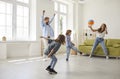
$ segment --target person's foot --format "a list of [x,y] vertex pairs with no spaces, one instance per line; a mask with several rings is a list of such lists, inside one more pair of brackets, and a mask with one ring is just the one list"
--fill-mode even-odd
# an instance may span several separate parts
[[66,58],[66,61],[68,61],[68,58]]
[[51,66],[49,66],[45,69],[48,71],[50,71],[51,67],[50,69]]
[[106,59],[109,59],[109,56],[106,56]]
[[92,55],[90,53],[89,58],[92,58]]
[[49,73],[50,72],[52,74],[57,74],[57,73],[54,69],[50,69]]
[[81,55],[84,53],[80,52],[78,53]]
[[86,55],[88,54],[82,53],[83,56]]

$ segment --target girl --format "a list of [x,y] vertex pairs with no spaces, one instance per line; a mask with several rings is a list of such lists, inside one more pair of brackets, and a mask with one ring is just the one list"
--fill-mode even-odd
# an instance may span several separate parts
[[106,56],[106,59],[109,59],[108,55],[108,51],[106,47],[104,42],[104,38],[105,34],[108,34],[107,29],[106,23],[105,25],[104,23],[100,26],[101,27],[97,29],[93,29],[91,24],[90,26],[89,24],[89,28],[94,32],[97,32],[97,36],[95,41],[91,52],[90,57],[92,57],[92,55],[93,55],[96,48],[99,43],[101,44],[102,48],[103,49]]
[[58,73],[54,70],[54,68],[57,62],[57,58],[56,58],[55,54],[58,50],[60,48],[61,44],[64,44],[65,42],[65,36],[63,35],[59,35],[57,39],[56,39],[51,43],[50,43],[48,47],[45,51],[45,54],[53,60],[51,61],[50,65],[46,68],[47,72],[48,70],[51,75],[53,73],[56,74]]
[[81,54],[83,53],[81,52],[75,47],[74,43],[71,42],[71,36],[70,38],[71,34],[72,31],[71,30],[67,30],[66,33],[66,51],[67,55],[66,60],[67,62],[69,60],[70,50],[71,49],[72,49],[77,52]]

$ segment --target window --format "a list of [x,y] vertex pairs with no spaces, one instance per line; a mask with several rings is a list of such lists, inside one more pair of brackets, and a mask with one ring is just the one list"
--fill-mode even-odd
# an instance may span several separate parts
[[19,38],[19,40],[23,38],[27,40],[28,36],[28,34],[29,30],[28,32],[29,26],[29,9],[26,7],[18,5],[17,8],[17,30],[16,28],[17,34],[16,32],[17,36],[16,34],[17,38],[18,40]]
[[1,39],[4,35],[6,37],[8,41],[11,40],[28,40],[29,38],[29,31],[30,33],[29,27],[30,29],[29,20],[30,22],[29,17],[30,19],[29,15],[30,9],[29,0],[1,0],[0,3],[0,37]]
[[67,25],[67,14],[68,16],[67,11],[67,4],[64,4],[59,2],[55,2],[54,5],[54,9],[56,14],[55,19],[55,24],[54,22],[55,28],[55,37],[59,36],[58,35],[58,34],[62,34],[60,33],[65,34]]
[[12,8],[13,10],[12,6],[14,6],[12,4],[0,1],[0,37],[3,38],[1,37],[6,36],[8,40],[9,38],[11,41],[12,37]]
[[56,2],[55,1],[54,6],[55,11],[58,11],[58,3]]
[[27,3],[28,5],[29,1],[30,0],[16,0],[23,3]]
[[60,12],[65,13],[67,12],[67,8],[66,5],[62,4],[60,4]]

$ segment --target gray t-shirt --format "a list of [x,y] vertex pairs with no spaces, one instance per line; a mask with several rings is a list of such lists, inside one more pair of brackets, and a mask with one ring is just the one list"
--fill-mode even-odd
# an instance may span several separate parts
[[44,53],[47,55],[51,52],[52,48],[53,50],[53,54],[55,54],[58,50],[60,48],[61,44],[58,42],[53,41],[53,42],[49,44],[48,48],[46,49]]

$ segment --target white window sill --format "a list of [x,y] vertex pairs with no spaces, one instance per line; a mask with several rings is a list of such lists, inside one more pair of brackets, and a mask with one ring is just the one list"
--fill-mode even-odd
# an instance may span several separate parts
[[40,41],[9,41],[3,42],[5,41],[0,41],[0,43],[35,43]]

